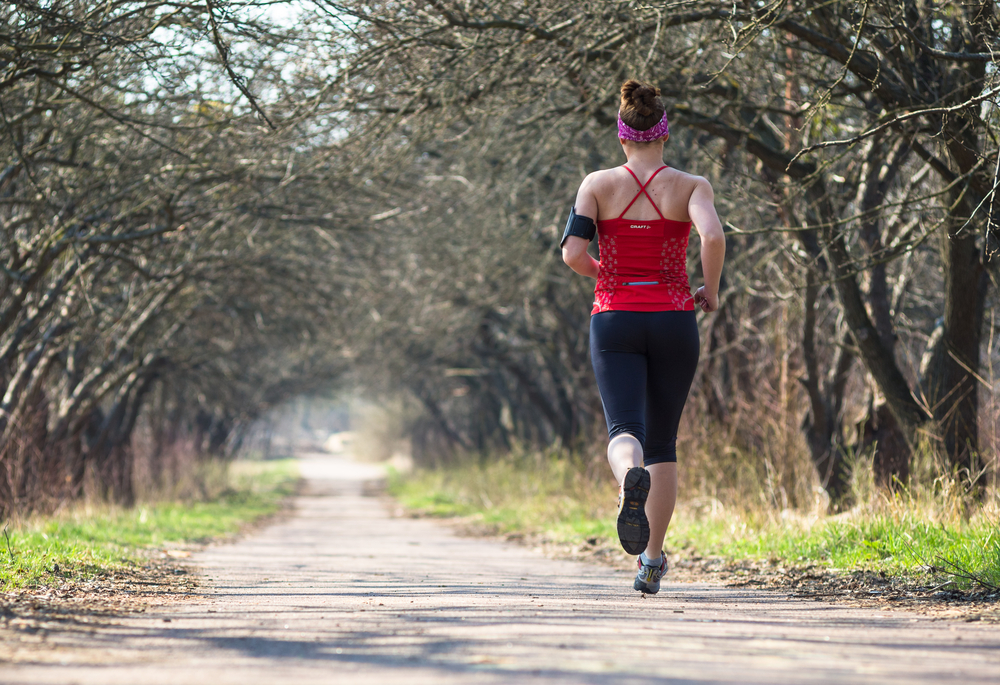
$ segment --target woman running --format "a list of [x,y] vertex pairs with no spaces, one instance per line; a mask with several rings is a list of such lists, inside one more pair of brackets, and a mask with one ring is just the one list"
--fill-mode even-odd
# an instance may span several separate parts
[[[590,352],[609,431],[608,461],[620,486],[617,530],[626,553],[639,555],[635,590],[655,594],[668,567],[662,545],[675,505],[677,489],[676,437],[681,414],[695,373],[700,345],[694,307],[710,312],[718,309],[718,290],[725,254],[725,237],[714,206],[713,189],[707,180],[663,165],[663,146],[669,136],[668,122],[658,88],[631,79],[622,85],[617,134],[627,159],[626,165],[589,174],[581,184],[561,243],[563,259],[576,273],[597,279],[590,331]],[[692,221],[700,237],[704,285],[691,296],[686,269],[686,250]],[[586,250],[596,231],[601,261],[594,260]]]

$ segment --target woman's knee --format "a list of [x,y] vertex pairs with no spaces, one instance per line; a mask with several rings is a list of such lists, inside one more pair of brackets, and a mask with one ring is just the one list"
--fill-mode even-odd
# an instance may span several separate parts
[[609,450],[616,441],[626,440],[637,443],[640,449],[644,449],[645,439],[645,432],[642,426],[626,426],[624,427],[616,427],[611,433],[609,437]]

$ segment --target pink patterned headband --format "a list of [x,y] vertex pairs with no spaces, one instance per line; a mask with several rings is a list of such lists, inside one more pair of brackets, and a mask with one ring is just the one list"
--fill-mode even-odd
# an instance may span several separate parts
[[636,142],[651,142],[669,134],[669,125],[666,112],[665,111],[662,118],[656,125],[649,129],[640,131],[631,127],[624,123],[619,114],[618,123],[618,134],[620,138]]

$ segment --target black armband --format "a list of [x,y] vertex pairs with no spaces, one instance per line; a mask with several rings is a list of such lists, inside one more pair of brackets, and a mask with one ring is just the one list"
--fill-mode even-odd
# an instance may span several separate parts
[[584,238],[589,242],[596,236],[596,225],[593,219],[585,216],[576,215],[575,207],[572,207],[566,225],[563,236],[560,242],[560,248],[569,236],[574,236]]

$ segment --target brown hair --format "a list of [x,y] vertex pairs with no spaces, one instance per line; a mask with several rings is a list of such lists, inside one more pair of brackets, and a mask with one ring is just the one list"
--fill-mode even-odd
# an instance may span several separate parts
[[654,86],[633,79],[629,79],[621,85],[621,101],[619,115],[622,121],[630,127],[639,131],[648,130],[654,126],[662,119],[665,109],[663,103],[659,97],[660,89]]

